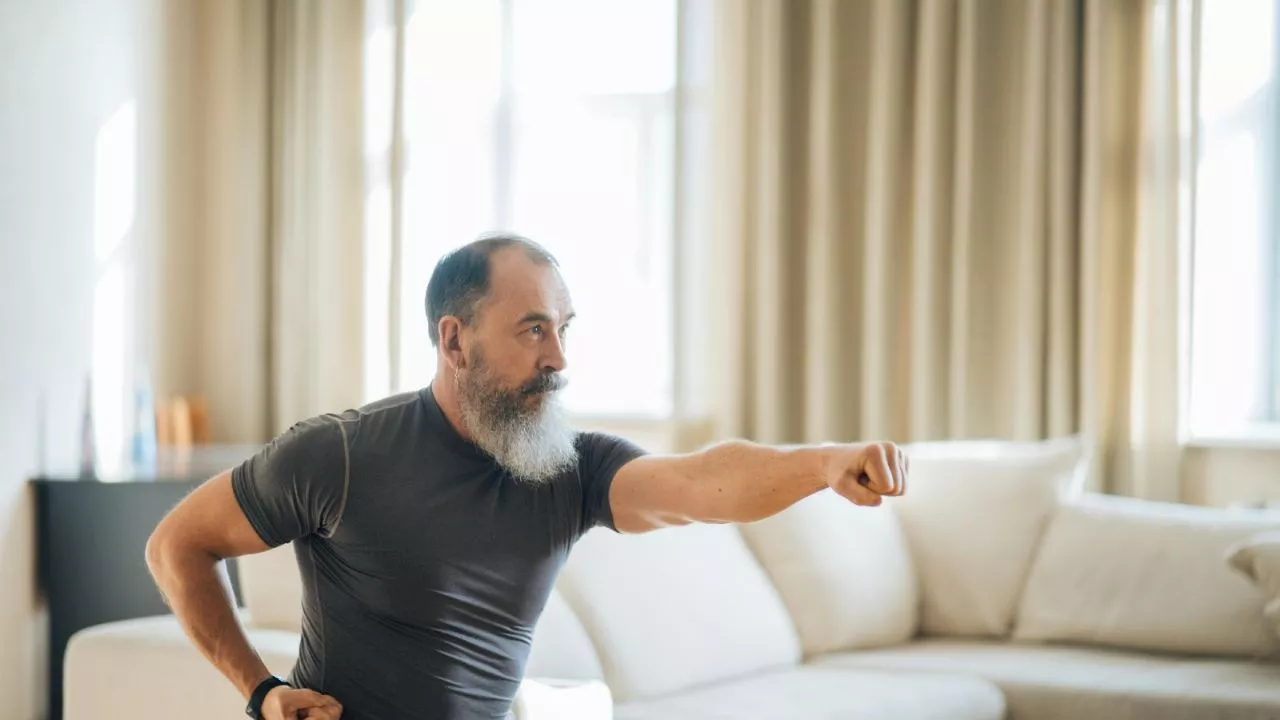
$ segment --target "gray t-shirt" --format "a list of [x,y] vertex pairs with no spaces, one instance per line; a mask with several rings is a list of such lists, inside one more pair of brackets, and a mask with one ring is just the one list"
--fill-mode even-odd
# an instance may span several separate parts
[[480,449],[455,433],[428,388],[334,415],[324,415],[298,423],[232,472],[236,500],[259,535],[270,547],[293,541],[303,584],[303,620],[299,658],[290,682],[334,696],[344,705],[343,720],[506,718],[524,671],[534,627],[573,543],[595,525],[614,528],[608,491],[616,470],[644,452],[626,441],[603,434],[583,433],[578,436],[579,465],[543,485],[517,482]]

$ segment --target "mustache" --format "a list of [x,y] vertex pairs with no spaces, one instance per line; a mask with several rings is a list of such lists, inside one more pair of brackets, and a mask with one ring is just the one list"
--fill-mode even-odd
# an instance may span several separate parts
[[525,395],[532,395],[562,390],[567,384],[567,379],[559,374],[554,372],[549,372],[538,375],[520,387],[520,392]]

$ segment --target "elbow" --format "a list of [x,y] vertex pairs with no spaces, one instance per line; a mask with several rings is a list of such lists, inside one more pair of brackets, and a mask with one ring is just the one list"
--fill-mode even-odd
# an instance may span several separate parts
[[166,605],[170,605],[168,595],[165,589],[166,585],[166,566],[168,554],[166,548],[166,542],[162,534],[157,529],[149,537],[145,547],[145,561],[157,589]]
[[164,524],[151,533],[146,544],[144,554],[146,564],[161,598],[166,606],[173,607],[170,598],[171,594],[180,583],[179,566],[176,562],[175,541],[164,529]]
[[161,528],[156,528],[148,538],[145,548],[145,562],[153,578],[159,581],[163,573],[169,555],[168,548],[168,541]]
[[166,519],[155,528],[146,542],[144,554],[146,564],[151,574],[158,584],[163,585],[166,578],[170,576],[185,557],[189,548],[185,546],[181,537],[175,532],[173,527]]

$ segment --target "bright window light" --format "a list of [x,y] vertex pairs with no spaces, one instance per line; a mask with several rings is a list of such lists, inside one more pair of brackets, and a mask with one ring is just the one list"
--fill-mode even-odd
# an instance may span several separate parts
[[404,126],[407,151],[400,270],[399,381],[393,391],[428,385],[435,370],[435,353],[429,342],[423,303],[428,276],[443,253],[490,231],[510,231],[544,244],[559,260],[578,315],[569,341],[566,404],[575,413],[597,416],[667,417],[672,408],[672,270],[677,9],[674,0],[433,0],[413,5],[406,29]]
[[1280,422],[1280,223],[1275,208],[1280,197],[1280,132],[1276,75],[1275,0],[1235,0],[1203,3],[1199,77],[1199,134],[1195,206],[1195,238],[1192,269],[1191,430],[1197,436],[1228,436],[1256,434],[1260,425]]

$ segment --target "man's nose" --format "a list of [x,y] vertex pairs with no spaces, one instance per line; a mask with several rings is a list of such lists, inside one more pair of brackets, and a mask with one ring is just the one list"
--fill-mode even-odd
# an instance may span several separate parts
[[541,365],[542,370],[547,371],[562,372],[567,366],[567,360],[565,356],[563,339],[559,336],[553,335],[548,340],[545,345],[545,350]]

